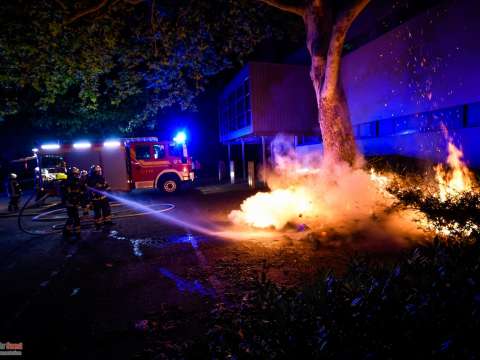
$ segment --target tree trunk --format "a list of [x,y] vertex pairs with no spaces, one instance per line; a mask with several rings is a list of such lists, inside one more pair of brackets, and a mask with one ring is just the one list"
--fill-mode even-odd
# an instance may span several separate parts
[[367,5],[370,0],[352,0],[350,6],[346,6],[341,12],[332,10],[336,0],[308,0],[305,7],[294,6],[281,0],[259,0],[269,5],[290,13],[302,16],[305,24],[307,47],[311,57],[311,66],[310,75],[315,91],[317,103],[320,128],[322,133],[324,153],[327,157],[346,162],[353,166],[358,157],[349,111],[340,77],[340,68],[342,52],[346,35],[352,23]]
[[[338,160],[344,161],[352,165],[357,157],[357,150],[353,134],[348,107],[338,74],[336,81],[326,83],[326,72],[331,71],[330,67],[334,64],[329,57],[341,56],[341,52],[332,51],[332,37],[338,37],[338,27],[332,23],[331,15],[324,2],[305,8],[304,19],[307,36],[307,45],[311,58],[311,66],[310,75],[316,95],[318,110],[318,118],[323,141],[323,147],[325,156]],[[342,41],[343,48],[343,41],[340,37],[335,40]]]
[[322,94],[318,102],[319,114],[319,119],[323,140],[324,154],[336,160],[341,160],[353,165],[358,156],[358,154],[349,113],[348,105],[340,82],[334,89],[330,89],[328,95]]

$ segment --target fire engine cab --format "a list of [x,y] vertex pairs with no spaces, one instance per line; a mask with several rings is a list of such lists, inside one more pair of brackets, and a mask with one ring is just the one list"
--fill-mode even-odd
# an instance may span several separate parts
[[188,155],[184,134],[180,133],[173,141],[159,141],[157,137],[127,138],[116,140],[108,140],[101,143],[92,143],[83,141],[70,144],[45,144],[34,150],[37,157],[37,178],[42,188],[48,188],[49,184],[60,181],[65,178],[66,167],[75,166],[82,170],[88,170],[91,165],[98,164],[102,167],[104,175],[113,190],[122,191],[129,191],[135,189],[149,189],[156,188],[168,193],[173,193],[177,191],[182,183],[194,181],[194,173],[192,169],[192,159]]

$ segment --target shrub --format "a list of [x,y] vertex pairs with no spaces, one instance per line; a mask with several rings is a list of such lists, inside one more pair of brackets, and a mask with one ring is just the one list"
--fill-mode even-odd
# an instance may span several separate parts
[[478,241],[449,244],[436,241],[432,245],[415,249],[394,266],[385,266],[374,262],[365,257],[353,258],[346,272],[339,278],[330,273],[321,274],[313,284],[297,290],[281,288],[266,279],[265,274],[261,276],[254,291],[245,296],[241,304],[228,308],[220,306],[213,313],[213,322],[208,333],[208,351],[211,358],[285,358],[376,359],[399,358],[476,358],[480,351],[477,335],[480,331],[480,248]]
[[399,205],[415,208],[422,212],[436,229],[445,229],[444,233],[448,233],[449,240],[458,240],[462,241],[472,233],[480,231],[480,194],[477,192],[467,192],[455,197],[446,198],[446,201],[441,201],[438,197],[430,195],[425,195],[423,191],[419,189],[403,189],[394,185],[388,190],[399,200]]
[[367,256],[357,256],[351,259],[344,273],[337,275],[327,270],[321,271],[313,282],[300,288],[283,288],[268,280],[264,271],[240,303],[227,306],[219,304],[212,313],[207,336],[194,344],[195,353],[187,351],[197,357],[244,359],[275,359],[306,358],[337,359],[395,359],[416,358],[476,359],[480,353],[479,333],[480,327],[480,194],[467,193],[443,202],[410,185],[408,190],[393,183],[389,190],[398,200],[397,206],[414,208],[424,213],[429,222],[436,228],[446,230],[430,244],[418,247],[401,255],[395,264],[375,261]]

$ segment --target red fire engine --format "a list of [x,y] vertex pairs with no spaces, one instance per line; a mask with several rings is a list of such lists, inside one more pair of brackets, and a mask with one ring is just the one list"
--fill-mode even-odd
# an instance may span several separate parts
[[102,143],[78,142],[70,144],[44,144],[38,149],[34,149],[38,160],[37,177],[42,188],[47,188],[54,183],[64,180],[67,166],[75,166],[82,170],[88,170],[92,164],[98,164],[102,167],[104,174],[112,189],[120,191],[129,191],[133,189],[147,189],[156,188],[168,193],[173,193],[177,191],[182,183],[194,181],[194,173],[192,169],[192,159],[188,155],[184,134],[180,133],[173,141],[159,141],[157,137],[135,138],[128,138],[116,140],[107,140]]

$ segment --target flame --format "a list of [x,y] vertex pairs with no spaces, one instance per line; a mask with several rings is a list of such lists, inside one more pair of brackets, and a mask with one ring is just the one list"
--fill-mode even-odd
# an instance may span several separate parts
[[320,233],[328,229],[335,228],[337,232],[343,232],[347,233],[363,226],[372,220],[392,203],[392,196],[386,196],[388,186],[390,182],[389,178],[372,170],[369,173],[360,168],[352,168],[350,165],[327,158],[318,153],[300,154],[282,144],[282,153],[276,154],[274,167],[266,173],[266,178],[271,191],[267,192],[260,192],[248,198],[240,205],[240,209],[231,212],[229,218],[235,225],[246,225],[254,228],[282,230],[287,224],[296,226],[300,229],[307,228]]
[[438,184],[439,190],[438,194],[440,201],[444,202],[448,199],[453,199],[457,198],[463,194],[472,190],[475,183],[474,176],[462,160],[463,152],[450,141],[448,142],[448,150],[449,154],[447,160],[448,167],[446,169],[442,164],[438,164],[435,168],[436,175],[435,177]]
[[273,227],[277,230],[282,229],[290,221],[304,217],[310,217],[314,215],[315,211],[309,192],[303,187],[296,187],[292,186],[285,189],[277,189],[270,192],[261,192],[245,200],[241,205],[241,210],[233,211],[230,215],[230,219],[234,222],[242,222],[253,227],[260,228],[266,228]]
[[372,168],[370,170],[370,178],[372,182],[376,185],[378,189],[384,196],[388,197],[392,197],[392,195],[388,192],[387,188],[388,186],[391,182],[391,178],[385,175],[382,175],[378,173]]
[[[436,235],[448,236],[460,233],[467,235],[479,230],[479,226],[473,223],[462,226],[458,223],[439,225],[429,220],[425,213],[419,210],[396,207],[397,199],[390,188],[403,187],[410,187],[417,178],[405,179],[389,172],[385,173],[376,171],[372,168],[368,171],[329,159],[317,153],[299,154],[283,145],[283,151],[275,155],[275,163],[272,169],[265,171],[265,178],[271,191],[267,192],[260,192],[244,200],[239,209],[231,212],[229,218],[234,225],[265,229],[270,233],[279,233],[268,229],[282,230],[289,224],[296,226],[300,232],[308,230],[318,234],[337,234],[349,236],[353,234],[369,234],[369,239],[388,240],[395,239],[403,243]],[[476,186],[475,177],[462,160],[463,152],[453,144],[445,130],[448,146],[448,157],[445,165],[439,164],[434,167],[436,180],[434,195],[442,202],[459,199],[466,193],[475,191]],[[418,185],[417,189],[424,190],[425,197],[432,196],[427,186]]]
[[[448,149],[447,166],[439,164],[434,167],[436,180],[438,188],[438,193],[434,194],[442,202],[449,200],[457,201],[462,196],[467,193],[474,192],[476,185],[475,177],[462,160],[463,156],[463,152],[457,147],[453,143],[445,128],[444,133],[448,143]],[[470,236],[473,231],[479,231],[479,226],[471,222],[466,223],[462,228],[458,222],[454,222],[443,225],[435,224],[427,219],[422,217],[420,224],[424,229],[435,232],[436,234],[448,237],[454,234],[461,234],[465,236]]]
[[471,235],[474,231],[479,232],[480,228],[478,225],[472,222],[467,222],[463,227],[457,222],[453,222],[446,225],[439,225],[434,223],[425,217],[423,213],[416,213],[416,220],[421,228],[427,231],[435,233],[436,235],[440,235],[446,237],[456,234],[460,234],[467,237]]

